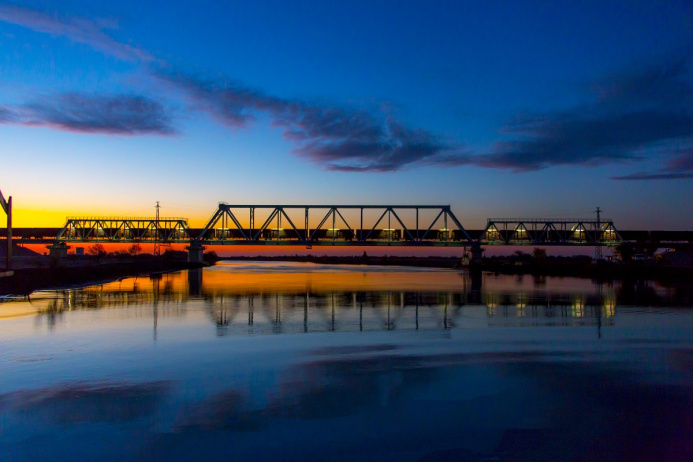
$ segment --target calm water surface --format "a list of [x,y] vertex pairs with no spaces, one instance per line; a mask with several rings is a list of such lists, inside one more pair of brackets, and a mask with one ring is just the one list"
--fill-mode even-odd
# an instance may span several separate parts
[[87,288],[33,293],[30,300],[9,298],[0,300],[0,461],[243,460],[527,461],[532,460],[693,460],[693,305],[686,287],[664,287],[651,282],[606,285],[578,279],[484,275],[474,278],[457,271],[277,263],[226,263],[203,270],[125,280]]

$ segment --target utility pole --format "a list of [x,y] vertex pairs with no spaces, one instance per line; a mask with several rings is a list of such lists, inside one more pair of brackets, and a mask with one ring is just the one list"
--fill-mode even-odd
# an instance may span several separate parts
[[599,261],[603,259],[601,244],[601,222],[600,217],[601,211],[600,207],[597,207],[595,212],[597,215],[597,222],[595,236],[595,249],[594,256],[595,260]]
[[159,230],[160,212],[160,202],[156,200],[156,204],[155,208],[156,210],[155,227],[155,231],[154,252],[155,257],[160,255]]
[[0,205],[7,216],[7,243],[6,266],[6,271],[11,271],[12,253],[12,196],[9,196],[6,201],[0,190]]

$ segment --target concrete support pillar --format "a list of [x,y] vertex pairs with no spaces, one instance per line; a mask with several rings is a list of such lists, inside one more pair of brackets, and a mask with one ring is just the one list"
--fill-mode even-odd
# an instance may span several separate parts
[[470,250],[471,255],[471,259],[470,264],[474,265],[478,265],[481,264],[482,258],[482,256],[484,249],[482,249],[480,244],[477,243],[472,246]]
[[49,251],[49,256],[52,258],[62,258],[67,257],[67,252],[70,247],[63,242],[58,242],[46,247]]
[[191,241],[191,244],[187,247],[188,251],[188,262],[193,263],[203,263],[203,256],[205,247],[201,245],[198,241]]

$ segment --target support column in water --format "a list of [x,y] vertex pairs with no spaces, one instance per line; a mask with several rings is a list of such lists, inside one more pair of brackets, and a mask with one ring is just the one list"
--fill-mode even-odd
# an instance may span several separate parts
[[188,250],[188,262],[193,263],[203,263],[203,255],[205,247],[198,241],[193,240],[187,248]]

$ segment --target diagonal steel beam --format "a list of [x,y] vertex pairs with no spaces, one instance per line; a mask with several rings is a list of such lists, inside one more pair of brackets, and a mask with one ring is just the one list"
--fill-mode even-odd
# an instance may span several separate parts
[[197,237],[196,240],[201,241],[208,231],[214,227],[220,218],[223,212],[222,205],[219,205],[217,210],[210,219],[206,225]]
[[349,230],[353,232],[354,231],[351,226],[350,226],[346,220],[342,215],[338,208],[335,208],[336,213],[337,213]]
[[447,212],[448,214],[460,231],[462,231],[468,242],[471,244],[474,242],[460,222],[451,210],[448,209]]
[[365,242],[370,236],[387,213],[388,209],[386,208],[378,220],[365,237],[361,236],[363,237],[362,242]]
[[334,213],[334,209],[330,208],[318,226],[312,234],[311,234],[310,238],[311,242],[315,237],[317,233],[317,231],[321,229],[322,226],[326,221],[329,218],[330,214]]
[[414,241],[414,237],[409,230],[404,224],[400,218],[395,211],[391,208],[390,207],[391,212],[402,227],[404,231],[408,234],[411,240]]
[[258,230],[256,234],[254,235],[252,240],[257,241],[262,232],[263,231],[264,231],[271,222],[274,219],[278,212],[278,208],[274,208],[273,212],[270,215],[264,223]]
[[301,237],[300,233],[290,218],[282,208],[281,211],[281,212],[283,216],[284,216],[291,226],[295,232],[299,240],[302,240],[302,235]]
[[444,212],[444,208],[441,208],[440,212],[438,214],[421,238],[421,240],[425,239],[428,234],[440,217],[443,213]]

